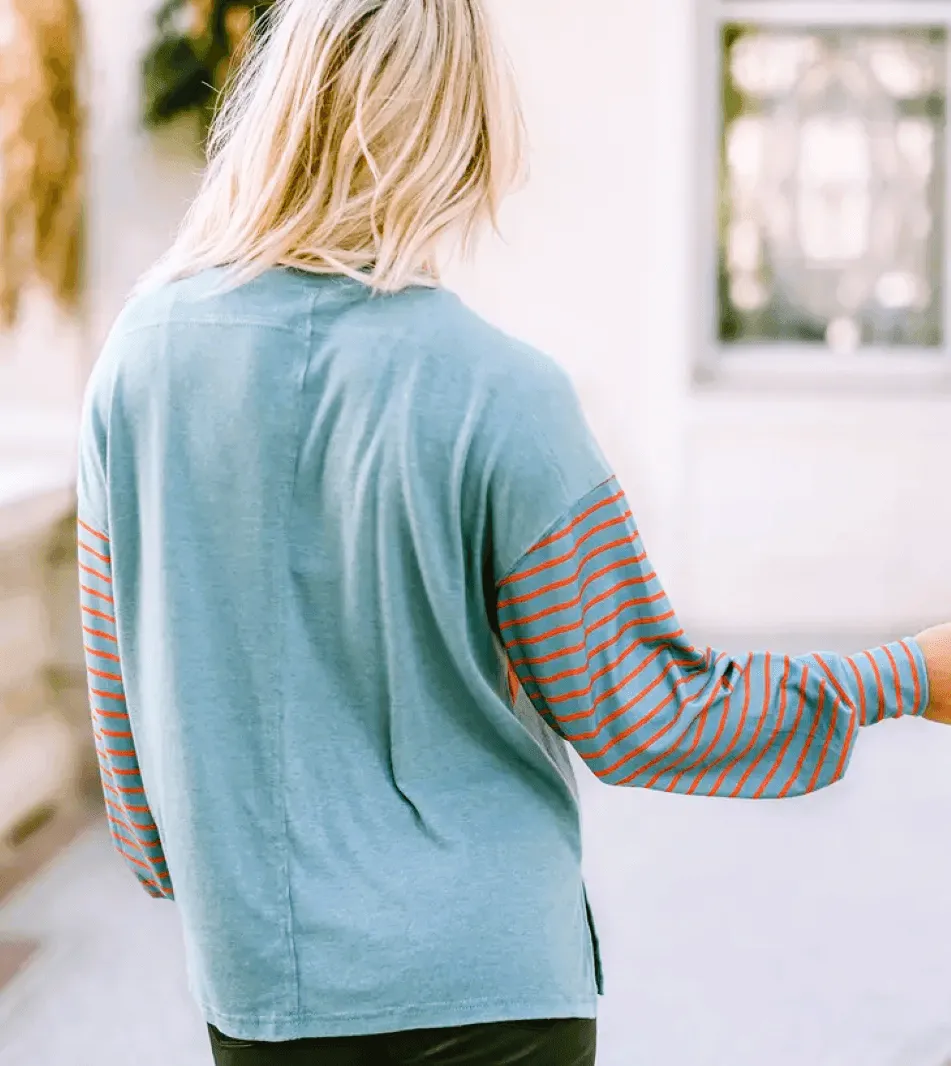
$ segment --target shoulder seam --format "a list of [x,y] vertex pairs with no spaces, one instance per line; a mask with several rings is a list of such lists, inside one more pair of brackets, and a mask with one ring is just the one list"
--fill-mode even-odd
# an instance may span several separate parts
[[616,475],[611,476],[599,482],[575,500],[560,513],[558,517],[540,532],[526,549],[522,551],[512,564],[496,582],[495,587],[496,593],[519,567],[523,561],[534,549],[537,544],[551,534],[566,521],[585,499],[615,479]]
[[[295,334],[306,333],[306,328],[291,326],[261,318],[225,318],[211,317],[207,318],[195,317],[176,321],[175,326],[184,326],[205,325],[225,327],[236,327],[250,326],[272,330],[276,332]],[[169,324],[161,320],[150,322],[140,323],[124,327],[117,332],[116,337],[127,337],[142,332],[165,327]]]

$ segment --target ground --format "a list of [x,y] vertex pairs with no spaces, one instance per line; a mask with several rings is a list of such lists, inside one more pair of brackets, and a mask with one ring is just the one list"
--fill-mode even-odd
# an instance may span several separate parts
[[[583,782],[588,875],[604,948],[607,991],[602,1010],[600,1066],[944,1066],[951,1045],[951,731],[917,722],[899,722],[866,732],[847,782],[807,800],[768,804],[703,801],[608,789],[588,778]],[[174,907],[147,898],[113,855],[104,827],[95,826],[0,911],[0,937],[35,937],[43,946],[33,962],[0,996],[0,1064],[7,1066],[210,1066],[202,1023],[185,990],[181,947]]]

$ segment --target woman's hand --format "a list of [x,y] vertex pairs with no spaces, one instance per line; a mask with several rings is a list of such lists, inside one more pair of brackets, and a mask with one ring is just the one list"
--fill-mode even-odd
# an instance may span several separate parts
[[951,624],[944,624],[924,631],[916,638],[924,654],[927,667],[930,692],[930,702],[924,716],[930,720],[951,726]]

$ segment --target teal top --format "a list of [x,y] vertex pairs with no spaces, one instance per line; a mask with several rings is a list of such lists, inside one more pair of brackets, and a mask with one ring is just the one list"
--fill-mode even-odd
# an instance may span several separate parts
[[358,282],[279,269],[230,291],[214,271],[132,298],[118,319],[88,385],[80,439],[79,567],[93,725],[114,843],[149,893],[175,901],[183,923],[191,987],[208,1021],[235,1038],[281,1040],[535,1018],[595,1016],[602,975],[582,878],[579,813],[568,747],[606,782],[700,794],[774,798],[816,790],[844,775],[859,725],[924,710],[929,695],[922,653],[911,639],[853,656],[724,655],[689,643],[652,569],[624,496],[584,420],[569,380],[551,361],[494,329],[441,288],[374,296]]

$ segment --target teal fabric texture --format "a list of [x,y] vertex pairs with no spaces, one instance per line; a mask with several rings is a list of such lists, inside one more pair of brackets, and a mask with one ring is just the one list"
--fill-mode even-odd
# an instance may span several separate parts
[[356,280],[277,269],[235,288],[216,270],[132,297],[114,326],[86,390],[79,451],[79,565],[92,717],[114,843],[148,892],[175,902],[184,930],[190,985],[207,1021],[234,1038],[275,1041],[540,1018],[595,1017],[601,978],[596,936],[582,878],[580,817],[569,749],[608,783],[763,798],[814,790],[842,777],[860,725],[925,709],[928,685],[920,650],[909,640],[854,657],[731,657],[689,645],[649,563],[625,498],[591,433],[569,379],[552,361],[487,324],[443,288],[376,295]]

